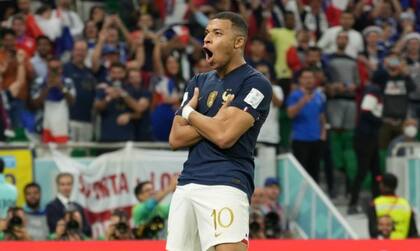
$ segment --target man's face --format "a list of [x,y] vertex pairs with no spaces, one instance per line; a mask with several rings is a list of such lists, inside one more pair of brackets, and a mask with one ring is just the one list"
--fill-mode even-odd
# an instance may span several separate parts
[[354,19],[352,14],[348,13],[343,13],[340,18],[340,25],[344,28],[342,29],[347,30],[351,29],[354,23]]
[[420,41],[416,39],[410,39],[409,41],[408,39],[406,46],[407,46],[407,50],[410,52],[418,52],[420,49]]
[[140,71],[134,70],[130,70],[128,74],[128,82],[131,84],[136,85],[141,84],[141,79],[142,81]]
[[310,71],[304,71],[300,77],[300,83],[302,87],[308,90],[313,90],[315,86],[315,80],[314,73]]
[[293,14],[287,14],[285,17],[285,27],[288,29],[293,30],[295,27],[295,18]]
[[368,44],[373,44],[373,45],[378,43],[379,38],[379,34],[376,32],[370,32],[368,35],[367,33],[366,40]]
[[37,46],[37,51],[40,55],[41,57],[45,57],[50,54],[52,47],[51,49],[51,45],[49,41],[45,39],[42,39],[38,41]]
[[49,73],[55,76],[60,76],[62,73],[62,66],[60,61],[56,60],[51,60],[48,64]]
[[270,201],[277,201],[278,198],[280,194],[280,190],[278,186],[274,184],[266,187],[265,188],[266,194]]
[[205,52],[206,56],[206,60],[212,69],[218,69],[224,67],[230,61],[232,57],[238,50],[242,50],[244,43],[244,36],[242,40],[240,40],[239,32],[235,30],[232,26],[231,21],[222,19],[211,19],[208,24],[205,33],[204,44],[203,48]]
[[306,57],[306,60],[307,64],[311,66],[316,64],[321,61],[321,56],[319,51],[311,50],[309,51],[308,52],[308,53]]
[[16,39],[14,35],[10,34],[6,35],[5,36],[3,39],[3,45],[6,50],[16,50]]
[[30,0],[19,0],[18,3],[18,8],[21,12],[25,13],[30,11]]
[[14,20],[13,20],[12,24],[12,28],[17,35],[20,36],[24,35],[26,31],[26,27],[24,22],[22,21],[24,20],[16,19]]
[[166,70],[169,75],[175,76],[179,73],[180,67],[178,61],[173,56],[169,56],[166,60],[165,62],[165,66]]
[[149,14],[145,14],[141,15],[138,21],[139,28],[140,27],[145,27],[149,29],[151,29],[153,26],[153,19],[151,15]]
[[347,48],[348,40],[348,35],[345,33],[339,33],[337,36],[336,40],[337,48],[340,50],[345,50],[346,46]]
[[25,191],[25,200],[27,205],[31,208],[37,208],[39,205],[41,197],[41,195],[40,191],[37,187],[33,186],[28,188]]
[[260,188],[256,188],[252,196],[251,200],[251,204],[254,206],[259,206],[265,203],[266,197],[266,195],[264,189]]
[[70,176],[63,176],[59,179],[58,184],[58,192],[64,196],[68,198],[70,198],[71,193],[73,184],[73,178]]
[[117,43],[119,40],[118,34],[118,30],[114,28],[109,28],[108,31],[107,42],[113,44],[113,43]]
[[151,198],[155,192],[151,183],[147,183],[142,187],[142,191],[141,192],[138,196],[138,199],[142,202],[147,200]]
[[120,81],[124,80],[125,76],[126,73],[124,68],[118,67],[112,67],[110,73],[110,78],[114,81],[118,80]]
[[90,21],[86,23],[85,30],[85,34],[86,38],[91,39],[93,39],[97,37],[98,31],[96,26],[94,22]]
[[250,52],[252,56],[263,57],[265,53],[266,50],[265,45],[263,42],[258,40],[255,40],[251,43],[250,48]]
[[393,222],[391,218],[392,217],[387,216],[383,216],[379,218],[378,219],[378,226],[377,226],[379,231],[384,237],[388,237],[390,236],[393,229]]
[[87,54],[87,44],[84,42],[80,41],[76,43],[75,44],[73,48],[73,60],[78,63],[80,63],[84,62],[85,58]]

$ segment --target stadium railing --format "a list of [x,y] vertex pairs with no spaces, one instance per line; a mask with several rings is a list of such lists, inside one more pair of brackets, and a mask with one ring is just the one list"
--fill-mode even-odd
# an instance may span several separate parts
[[357,239],[358,237],[348,223],[312,178],[304,169],[292,154],[283,154],[278,156],[278,164],[277,169],[278,173],[278,177],[281,183],[282,193],[280,199],[280,203],[285,206],[286,213],[291,221],[301,237],[311,239]]

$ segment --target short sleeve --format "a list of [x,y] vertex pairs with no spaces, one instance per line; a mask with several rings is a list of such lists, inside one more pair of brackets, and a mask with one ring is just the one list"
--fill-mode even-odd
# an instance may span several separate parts
[[234,98],[230,106],[236,107],[251,114],[255,120],[259,120],[263,116],[267,116],[272,98],[272,87],[268,80],[263,77],[259,75],[257,75],[248,79],[247,79],[239,91]]
[[176,115],[180,115],[181,117],[183,107],[187,104],[192,97],[194,93],[194,88],[198,85],[197,83],[198,75],[195,75],[188,83],[184,93],[183,92],[182,101],[180,107],[176,112]]

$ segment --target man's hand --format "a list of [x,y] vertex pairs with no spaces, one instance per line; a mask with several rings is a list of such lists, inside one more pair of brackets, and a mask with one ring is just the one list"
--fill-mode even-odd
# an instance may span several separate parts
[[199,95],[199,88],[197,87],[194,88],[194,92],[193,96],[187,105],[194,109],[196,109],[198,105]]
[[180,177],[176,174],[175,174],[173,175],[172,175],[169,186],[168,185],[168,189],[172,192],[174,192],[178,183],[178,177]]
[[128,113],[124,113],[120,115],[119,115],[117,119],[117,124],[121,126],[127,125],[130,121],[130,114]]
[[224,102],[222,106],[219,110],[215,116],[215,118],[222,120],[222,121],[227,119],[228,117],[226,112],[223,111],[229,106],[229,104],[233,101],[234,97],[234,94],[229,94],[227,97],[226,101]]
[[26,53],[22,50],[18,50],[16,56],[17,61],[19,65],[23,64],[26,57]]

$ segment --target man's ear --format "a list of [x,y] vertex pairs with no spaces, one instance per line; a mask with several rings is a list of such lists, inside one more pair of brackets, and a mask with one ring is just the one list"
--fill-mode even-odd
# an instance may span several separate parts
[[237,36],[235,39],[234,47],[235,49],[244,48],[245,46],[245,37],[243,36]]

